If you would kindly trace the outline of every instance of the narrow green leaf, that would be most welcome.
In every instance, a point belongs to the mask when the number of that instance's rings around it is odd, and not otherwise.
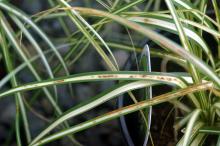
[[[48,61],[47,60],[42,50],[36,41],[29,32],[25,27],[24,29],[24,26],[19,19],[12,15],[10,15],[10,16],[22,31],[26,36],[27,38],[31,43],[39,54],[42,59],[43,63],[45,64],[46,70],[47,70],[50,77],[50,78],[54,78],[54,75]],[[54,87],[55,92],[56,98],[57,96],[57,90],[55,86]]]
[[[193,141],[193,140],[196,136],[197,134],[198,136],[199,129],[203,127],[204,125],[204,123],[199,121],[198,122],[197,121],[193,127],[193,129],[191,129],[191,132],[190,137],[188,137],[189,142]],[[178,141],[177,146],[183,146],[183,143],[185,139],[185,133],[182,138]]]
[[[15,98],[16,102],[16,131],[16,135],[18,143],[19,146],[21,143],[21,139],[19,125],[20,127],[19,120],[20,111],[22,117],[24,126],[26,138],[29,143],[31,140],[31,135],[29,125],[27,118],[27,116],[22,97],[21,93],[17,93],[15,94],[16,100]],[[13,70],[13,66],[11,58],[9,54],[9,48],[7,47],[7,43],[5,37],[5,36],[1,30],[0,33],[1,40],[0,42],[3,50],[4,58],[6,66],[8,72],[11,72]],[[12,76],[11,81],[12,87],[14,87],[18,86],[17,80],[15,76]],[[1,11],[0,14],[0,21],[3,21],[3,17]]]
[[[5,2],[0,2],[0,6],[3,10],[4,9],[9,12],[15,15],[24,21],[24,22],[29,24],[42,38],[50,47],[53,51],[59,60],[63,67],[67,75],[69,75],[69,72],[67,67],[64,61],[63,60],[62,56],[60,54],[57,50],[53,43],[50,40],[46,35],[32,20],[28,18],[28,16],[13,6]]]
[[[159,82],[171,85],[175,85],[183,88],[187,86],[186,85],[185,82],[190,83],[188,84],[193,83],[191,78],[186,76],[181,76],[180,74],[179,78],[175,72],[175,74],[165,73],[161,73],[153,72],[149,73],[140,71],[119,71],[117,72],[97,72],[83,73],[60,78],[52,79],[44,81],[40,81],[35,83],[31,83],[14,88],[11,89],[7,91],[0,93],[0,98],[11,94],[23,91],[31,90],[49,86],[62,84],[73,83],[91,82],[98,81],[121,80],[120,81],[126,80],[129,81],[141,80],[158,81],[160,81]]]
[[[107,64],[110,68],[111,70],[115,70],[115,71],[119,69],[118,66],[118,64],[111,50],[107,45],[100,35],[95,31],[93,27],[86,22],[75,10],[71,9],[68,9],[67,12],[72,21],[73,21],[86,37],[96,49],[97,51]],[[110,54],[115,64],[116,65],[112,64],[112,63],[108,57],[99,45],[89,33],[80,22],[79,23],[79,20],[84,24],[90,29],[93,33],[104,45]],[[68,8],[71,8],[71,7],[68,3],[63,0],[59,0],[62,5]],[[80,19],[78,20],[76,19]]]
[[[152,81],[144,82],[146,81],[137,81],[132,83],[124,84],[125,83],[120,84],[115,88],[111,89],[110,91],[105,94],[106,93],[100,93],[102,94],[97,96],[96,95],[95,100],[89,102],[89,103],[82,106],[81,105],[71,110],[64,115],[60,117],[60,118],[56,120],[44,130],[32,141],[30,145],[34,144],[35,143],[47,134],[57,126],[63,122],[67,120],[85,112],[113,98],[129,91],[145,87],[154,86],[152,85],[158,84],[158,82]]]
[[[206,127],[202,127],[199,131],[201,133],[212,134],[219,135],[220,133],[220,128],[217,126],[204,126]]]
[[[102,16],[107,17],[116,21],[121,24],[126,26],[144,35],[153,40],[160,45],[163,46],[173,52],[177,54],[191,63],[199,70],[204,74],[206,74],[211,79],[220,87],[220,80],[219,78],[210,67],[206,64],[200,59],[194,55],[190,53],[174,42],[167,38],[159,34],[158,33],[147,28],[127,20],[128,19],[123,18],[119,16],[110,14],[105,12],[93,9],[74,7],[76,8],[71,8],[80,12],[81,13],[88,15],[94,15],[104,17]]]
[[[45,138],[41,140],[40,136],[36,141],[31,143],[30,146],[36,146],[44,144],[64,136],[67,135],[79,132],[80,131],[87,129],[91,127],[108,121],[116,118],[120,116],[128,114],[142,109],[151,106],[156,105],[161,103],[166,102],[181,96],[191,93],[212,88],[210,83],[204,83],[206,84],[202,84],[196,85],[182,89],[178,91],[173,92],[161,95],[148,100],[137,103],[111,112],[103,115],[91,120],[85,122],[62,131],[54,134]]]
[[[40,77],[32,65],[29,61],[26,56],[23,52],[18,42],[15,37],[15,35],[13,31],[11,29],[4,21],[0,21],[1,26],[5,33],[8,38],[8,39],[12,44],[12,45],[18,52],[21,57],[28,65],[28,67],[38,81],[41,81],[41,78]],[[57,115],[61,115],[62,113],[61,109],[60,108],[55,101],[51,94],[47,88],[43,88],[43,90],[46,96],[56,112]],[[65,124],[64,126],[68,127],[68,123],[67,122],[63,123]],[[70,138],[75,142],[76,145],[77,143],[74,139]],[[1,5],[1,1],[0,3]]]
[[[190,137],[192,133],[193,128],[202,111],[200,110],[202,109],[196,109],[192,114],[192,116],[187,125],[186,130],[185,132],[182,146],[188,146],[189,145],[191,141],[190,142]]]

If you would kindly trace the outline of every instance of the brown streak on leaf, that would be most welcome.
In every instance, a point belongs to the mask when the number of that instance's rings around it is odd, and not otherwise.
[[[63,78],[62,80],[58,80],[55,82],[59,83],[63,83],[64,82]]]
[[[98,78],[116,78],[117,76],[118,75],[114,75],[108,74],[110,75],[98,75]]]

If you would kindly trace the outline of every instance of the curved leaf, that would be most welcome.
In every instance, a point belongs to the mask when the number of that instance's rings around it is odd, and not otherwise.
[[[31,146],[36,146],[44,144],[49,142],[52,140],[54,140],[69,134],[76,133],[80,131],[84,130],[92,126],[94,126],[100,124],[118,117],[122,115],[125,115],[142,109],[147,107],[159,104],[164,102],[169,101],[178,97],[191,93],[203,90],[209,90],[212,88],[212,84],[210,83],[205,83],[203,84],[195,85],[190,87],[184,88],[186,89],[181,89],[178,91],[173,92],[161,95],[148,100],[137,103],[111,112],[80,124],[72,127],[68,129],[57,133],[45,138],[45,139],[40,140],[43,136],[49,132],[54,126],[58,124],[59,119],[50,125],[51,129],[48,128],[46,129],[39,135],[34,139],[30,145]],[[75,113],[77,113],[77,109],[76,108]],[[196,118],[197,113],[198,112],[196,112],[195,116]],[[193,122],[192,120],[191,123]]]

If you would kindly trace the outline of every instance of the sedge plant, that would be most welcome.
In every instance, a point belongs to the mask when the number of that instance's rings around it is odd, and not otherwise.
[[[39,146],[67,137],[72,145],[83,145],[73,136],[79,132],[103,123],[137,111],[144,112],[144,109],[167,102],[174,104],[177,109],[183,111],[184,115],[173,126],[175,131],[183,131],[183,136],[177,142],[177,146],[203,145],[209,135],[217,134],[218,138],[216,145],[220,145],[220,78],[220,12],[218,0],[187,0],[154,0],[127,0],[123,1],[115,0],[94,1],[97,8],[90,1],[84,0],[85,7],[77,7],[71,4],[71,0],[47,0],[49,8],[33,15],[27,14],[8,1],[0,0],[0,61],[4,64],[7,74],[0,80],[0,100],[11,96],[15,98],[16,113],[15,124],[16,141],[17,145]],[[184,72],[167,72],[127,71],[122,70],[113,52],[117,50],[138,54],[143,50],[139,42],[147,38],[153,45],[150,49],[151,57],[165,59],[184,68]],[[134,104],[107,113],[78,124],[72,124],[68,121],[106,102],[126,93],[132,96],[132,91],[143,88],[153,87],[158,85],[173,86],[173,91],[139,102],[133,97]],[[66,111],[59,105],[59,95],[57,89],[59,85],[68,85],[70,95],[74,96],[72,90],[75,84],[103,82],[106,81],[115,81],[114,85],[109,89],[93,97],[88,97],[88,101],[82,102]],[[47,125],[34,137],[30,127],[31,122],[27,113],[34,110],[32,105],[43,97],[48,101],[54,111],[53,120],[46,119]],[[70,68],[75,66],[82,57],[86,55],[88,49],[94,49],[108,69],[102,71],[71,73]],[[39,23],[49,20],[57,21],[61,26],[63,33],[62,37],[54,38],[48,35],[44,29],[40,27]],[[106,30],[106,26],[113,23],[130,33],[115,32],[107,38],[103,37],[102,32]],[[24,70],[28,70],[34,81],[28,83],[21,80],[17,74]],[[74,31],[69,27],[66,20],[74,24]],[[213,43],[207,43],[206,35],[209,35]],[[46,120],[40,113],[34,112],[40,119]],[[177,40],[167,37],[166,33],[172,34]],[[10,82],[10,88],[5,90],[2,88]],[[62,52],[63,46],[69,47],[68,51]],[[35,93],[26,97],[26,91]],[[25,140],[20,133],[25,133]],[[118,37],[120,41],[114,38],[114,34]],[[39,69],[39,63],[43,69],[43,71]]]

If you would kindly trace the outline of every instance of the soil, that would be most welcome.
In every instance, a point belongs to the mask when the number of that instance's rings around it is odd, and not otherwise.
[[[165,104],[161,104],[157,106],[153,107],[152,119],[151,132],[152,137],[154,145],[157,146],[174,146],[176,143],[174,139],[174,131],[173,127],[174,121],[174,112],[172,112],[172,113],[165,124],[165,126],[163,132],[161,132],[162,128],[164,125],[165,120],[167,117],[167,116],[171,110],[173,106],[167,103]],[[151,146],[152,145],[149,140],[149,146]]]

